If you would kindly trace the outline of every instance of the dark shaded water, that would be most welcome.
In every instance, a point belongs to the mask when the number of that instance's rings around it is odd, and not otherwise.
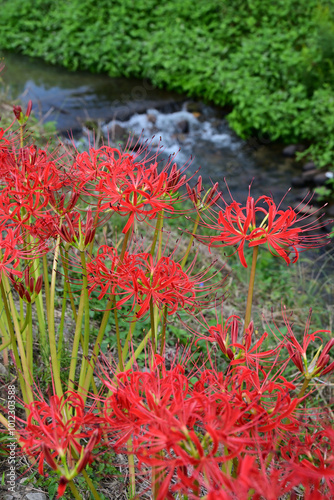
[[[275,144],[263,145],[264,140],[255,138],[250,145],[237,138],[228,126],[222,110],[199,103],[191,108],[187,97],[155,88],[147,81],[119,78],[111,78],[105,75],[96,75],[86,72],[70,72],[62,68],[48,65],[41,61],[18,55],[5,54],[4,62],[6,66],[1,76],[11,98],[19,98],[26,103],[32,98],[36,115],[56,122],[58,130],[63,134],[68,130],[72,130],[75,136],[82,134],[82,124],[88,120],[99,120],[102,126],[111,121],[137,134],[144,128],[144,137],[160,136],[168,154],[181,150],[177,157],[178,163],[182,164],[192,155],[194,159],[188,172],[194,172],[201,166],[201,174],[206,184],[219,181],[224,191],[224,177],[237,201],[244,201],[247,195],[249,183],[253,180],[252,191],[254,196],[272,193],[277,201],[281,199],[291,185],[291,179],[301,170],[293,160],[285,158],[281,153],[282,146]],[[300,194],[300,190],[293,190],[286,200],[289,205]],[[187,122],[189,130],[185,133],[180,132],[180,122]],[[155,115],[155,124],[152,123],[152,115]]]

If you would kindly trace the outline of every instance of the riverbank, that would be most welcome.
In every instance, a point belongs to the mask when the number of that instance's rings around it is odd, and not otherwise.
[[[111,2],[100,0],[92,7],[90,0],[61,1],[54,3],[47,0],[31,1],[5,0],[0,21],[0,47],[39,57],[52,64],[59,64],[73,70],[84,69],[94,72],[107,73],[114,77],[136,77],[158,86],[210,101],[226,108],[228,123],[240,137],[264,137],[272,141],[280,140],[289,143],[303,143],[307,149],[303,153],[315,161],[316,166],[333,169],[334,145],[330,139],[334,133],[333,117],[334,111],[334,74],[331,64],[334,37],[333,4],[311,0],[305,4],[302,0],[283,0],[275,4],[268,0],[248,2],[238,0],[232,3],[226,0],[201,2],[194,7],[191,1],[170,0],[164,5],[156,0]],[[328,179],[329,195],[334,180]]]

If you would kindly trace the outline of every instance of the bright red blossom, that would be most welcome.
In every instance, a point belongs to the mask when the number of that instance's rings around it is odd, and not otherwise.
[[[325,226],[318,221],[301,225],[310,215],[304,214],[296,208],[295,210],[290,207],[286,210],[280,209],[269,196],[261,196],[256,201],[249,195],[245,207],[233,200],[229,205],[224,200],[225,208],[218,213],[212,212],[215,217],[202,224],[220,233],[218,236],[195,236],[198,240],[211,246],[216,247],[237,246],[238,255],[243,266],[247,267],[244,252],[245,245],[252,247],[266,244],[269,250],[273,255],[282,257],[288,265],[297,261],[301,250],[326,244],[329,240],[327,236],[320,235],[316,236],[308,235],[307,233]],[[290,257],[292,251],[294,256]]]

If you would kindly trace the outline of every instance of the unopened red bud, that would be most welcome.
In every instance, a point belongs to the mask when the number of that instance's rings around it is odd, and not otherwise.
[[[210,191],[208,197],[206,201],[206,204],[210,205],[212,204],[212,200],[215,196],[218,188],[218,183],[217,181]]]
[[[22,299],[24,298],[25,290],[23,285],[21,284],[23,283],[18,283],[16,287],[16,289],[19,294],[19,295]]]
[[[43,276],[41,275],[37,278],[35,286],[35,293],[38,294],[40,293],[42,286],[43,280]]]
[[[201,174],[198,178],[197,187],[197,192],[199,197],[200,197],[202,189],[202,178]]]
[[[304,368],[301,356],[299,352],[294,352],[290,344],[287,344],[286,346],[288,351],[290,355],[290,358],[295,365],[301,373],[304,373]]]
[[[239,326],[238,322],[236,318],[234,318],[231,325],[231,340],[232,344],[235,344],[237,342],[238,338],[238,332]]]
[[[30,116],[32,108],[32,100],[29,100],[25,116],[28,118]]]
[[[34,289],[35,281],[34,283],[34,279],[35,278],[31,277],[29,283],[29,287],[30,293],[33,293]]]
[[[233,360],[234,359],[234,355],[232,350],[230,349],[232,348],[228,348],[227,350],[227,354],[230,360]]]
[[[333,338],[328,342],[327,343],[324,348],[321,355],[325,355],[329,353],[329,352],[332,348],[334,345],[334,338]]]
[[[30,268],[26,267],[24,273],[24,275],[26,287],[29,287],[29,282],[30,276],[29,269]]]
[[[330,360],[330,358],[329,354],[325,354],[324,356],[321,356],[321,358],[319,358],[316,364],[317,369],[321,370],[322,369],[327,365]]]
[[[28,291],[26,289],[24,292],[24,296],[27,301],[27,302],[31,303],[31,297]]]
[[[334,362],[333,362],[325,368],[321,373],[322,376],[326,374],[331,373],[333,370],[334,372]]]
[[[79,198],[79,194],[78,193],[74,193],[74,195],[73,193],[71,199],[67,208],[68,211],[72,210],[76,204]]]
[[[86,246],[90,243],[90,239],[92,231],[89,228],[87,232],[88,233],[86,233],[84,241],[84,245]]]
[[[67,229],[68,228],[62,227],[59,232],[60,236],[68,243],[72,243],[73,241],[73,239],[69,233]]]
[[[22,110],[21,106],[15,106],[14,104],[13,109],[13,111],[15,116],[17,119],[18,120],[19,120],[21,116]]]
[[[254,329],[254,323],[252,320],[249,324],[248,329],[251,335],[253,335]]]

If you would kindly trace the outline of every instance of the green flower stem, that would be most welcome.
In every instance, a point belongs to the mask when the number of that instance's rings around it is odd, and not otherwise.
[[[0,347],[0,351],[3,351],[2,355],[3,359],[4,366],[8,367],[8,353],[7,346],[10,345],[11,341],[7,332],[8,329],[6,327],[0,315],[0,330],[3,341],[3,343]]]
[[[136,313],[139,311],[140,307],[137,303],[135,310],[135,311],[130,322],[129,330],[126,338],[124,344],[123,351],[122,349],[123,355],[123,364],[124,364],[129,348],[129,344],[132,338],[135,327],[137,322],[137,318]]]
[[[11,344],[11,340],[10,339],[5,341],[0,345],[0,353],[3,349],[4,350]]]
[[[82,469],[82,473],[89,488],[95,500],[101,500],[101,498],[98,493],[93,484],[86,471]]]
[[[19,325],[14,320],[14,324],[18,339],[18,342],[22,359],[22,363],[19,355],[16,342],[16,338],[9,309],[5,290],[2,277],[0,284],[0,288],[2,299],[4,305],[7,322],[10,334],[11,342],[15,361],[17,368],[18,375],[23,398],[26,403],[27,403],[33,400],[32,398],[31,387],[29,387],[29,383],[30,377],[27,368],[25,353],[23,346],[21,335],[19,329]],[[26,378],[26,381],[23,379]]]
[[[27,365],[28,369],[31,374],[32,377],[33,375],[33,341],[32,320],[32,308],[31,303],[28,303],[27,306],[26,314],[27,318],[27,322],[26,329],[27,327],[26,342],[26,353]]]
[[[182,270],[185,265],[189,255],[193,242],[194,238],[193,234],[196,232],[199,222],[200,218],[200,214],[198,212],[196,217],[192,233],[190,237],[188,245],[184,256],[181,262],[181,266]]]
[[[134,498],[136,494],[136,484],[135,467],[133,449],[133,440],[132,436],[131,436],[127,443],[128,455],[129,470],[130,484],[130,490],[131,488],[130,494],[130,498]]]
[[[57,268],[58,259],[60,247],[60,236],[58,235],[57,239],[52,268],[51,277],[51,283],[49,299],[49,318],[48,316],[49,324],[49,345],[51,358],[51,362],[55,387],[57,395],[60,399],[63,395],[58,359],[56,342],[55,329],[54,313],[55,309],[55,291]]]
[[[44,313],[43,298],[42,293],[39,293],[35,301],[38,320],[38,324],[40,335],[40,341],[42,348],[42,350],[45,354],[47,351],[46,331],[45,324],[45,318]],[[41,273],[40,268],[40,258],[35,259],[36,266],[33,272],[33,277],[34,275],[35,280],[39,277]]]
[[[73,480],[70,480],[68,484],[75,499],[78,500],[82,500],[82,498]]]
[[[64,292],[62,302],[62,306],[61,319],[60,324],[58,330],[58,348],[57,346],[58,354],[57,352],[58,358],[59,368],[61,368],[61,357],[63,344],[64,328],[65,317],[66,309],[67,289],[67,288],[64,282]]]
[[[163,312],[163,323],[162,327],[161,338],[160,355],[163,356],[165,348],[166,333],[167,315],[167,305],[165,305]]]
[[[88,283],[87,278],[87,271],[85,254],[84,252],[80,252],[82,268],[83,270],[83,282],[84,304],[84,311],[85,315],[84,328],[84,334],[83,357],[79,380],[79,387],[81,387],[84,382],[84,379],[86,374],[88,361],[89,339],[90,326],[89,309]]]
[[[45,296],[46,306],[46,310],[48,326],[50,323],[50,294],[49,281],[48,268],[47,259],[46,255],[43,255],[43,264],[44,284]]]
[[[100,327],[94,347],[92,355],[89,362],[87,372],[84,383],[82,387],[84,388],[85,392],[82,396],[85,402],[87,397],[92,378],[100,348],[108,321],[111,310],[113,306],[113,294],[107,304],[104,313]]]
[[[61,255],[64,272],[65,278],[65,285],[67,290],[69,294],[71,306],[72,311],[74,320],[75,320],[76,322],[77,316],[76,308],[74,302],[73,294],[71,290],[69,277],[68,272],[68,252],[65,248],[65,257],[61,249]]]
[[[311,379],[305,377],[302,387],[298,395],[297,394],[297,398],[302,398],[304,395],[310,383]]]
[[[256,267],[258,252],[259,247],[254,245],[253,250],[253,254],[251,270],[249,285],[248,292],[246,310],[245,316],[244,331],[248,328],[251,318],[252,303],[254,287],[255,277]]]
[[[75,374],[78,355],[78,351],[81,334],[83,315],[85,307],[85,292],[84,285],[81,294],[77,318],[72,350],[70,368],[69,372],[68,385],[68,390],[73,390],[75,381]],[[80,389],[84,386],[80,385]],[[85,338],[84,340],[84,346],[85,344]]]
[[[113,305],[115,324],[116,331],[117,347],[118,351],[119,365],[120,371],[124,371],[123,359],[123,355],[121,343],[119,328],[118,316],[117,314],[116,301],[114,296],[113,299]]]
[[[156,334],[154,313],[154,309],[153,300],[151,296],[150,303],[150,314],[151,328],[151,332],[152,346],[153,354],[156,354]]]

